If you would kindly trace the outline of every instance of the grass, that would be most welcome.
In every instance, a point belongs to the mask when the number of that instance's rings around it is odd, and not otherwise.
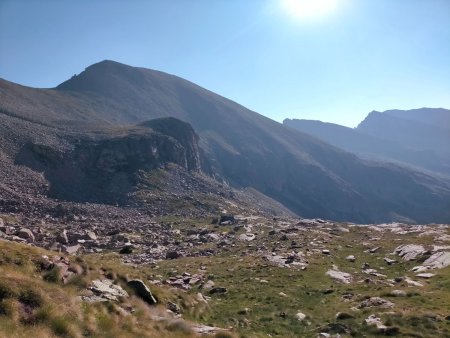
[[[400,337],[450,337],[450,321],[445,319],[450,313],[450,268],[439,270],[431,280],[420,280],[424,287],[408,287],[404,281],[391,286],[386,280],[407,276],[418,280],[410,270],[418,262],[403,262],[389,266],[383,261],[398,245],[415,243],[427,246],[433,242],[428,236],[419,237],[413,234],[378,233],[362,227],[351,227],[349,233],[331,232],[313,229],[291,233],[286,241],[281,240],[283,233],[269,234],[272,221],[259,220],[253,231],[257,234],[257,242],[237,242],[209,257],[185,257],[137,267],[121,263],[122,256],[117,253],[90,254],[71,259],[84,272],[63,286],[58,280],[58,271],[41,270],[40,257],[52,253],[25,245],[0,241],[0,333],[10,337],[26,337],[37,332],[45,337],[193,337],[190,321],[232,330],[215,334],[215,338],[250,337],[317,337],[318,332],[326,330],[337,331],[343,327],[349,330],[347,335],[372,337],[378,334],[375,328],[364,324],[364,320],[372,314],[379,316],[384,324],[391,328],[390,334]],[[138,278],[146,282],[156,279],[164,279],[187,272],[196,275],[200,270],[218,286],[227,288],[227,293],[210,295],[207,291],[194,286],[189,292],[148,284],[161,305],[157,307],[150,307],[134,296],[117,303],[88,304],[78,301],[77,297],[91,280],[108,276],[127,289],[124,280]],[[279,252],[302,251],[306,256],[309,265],[306,270],[274,266],[262,258],[261,247]],[[244,229],[231,226],[213,226],[208,219],[171,218],[164,219],[181,232],[180,241],[191,229],[206,229],[216,232],[242,234]],[[364,299],[375,296],[387,299],[396,304],[392,309],[373,308],[354,310]],[[186,321],[167,320],[155,321],[154,316],[164,316],[167,301],[179,304]],[[334,265],[354,276],[354,282],[350,284],[335,283],[324,273]],[[365,274],[361,268],[363,262],[388,277],[382,278]],[[196,300],[198,291],[211,298],[207,305]],[[197,250],[215,249],[215,243],[208,242],[198,245]],[[391,297],[391,290],[404,290],[407,296]],[[348,319],[337,320],[336,315],[340,311],[351,315]],[[295,316],[299,311],[306,315],[305,321],[298,321]],[[347,262],[347,255],[356,255],[356,262]],[[322,254],[322,247],[331,251],[330,256]],[[379,247],[375,254],[368,252],[373,247]],[[135,309],[132,314],[123,310],[129,307]],[[342,299],[345,294],[353,294],[349,300]],[[295,241],[295,249],[290,248]]]
[[[168,320],[158,322],[153,320],[153,315],[163,316],[165,312],[164,303],[157,307],[151,308],[134,296],[117,303],[108,302],[91,304],[82,302],[77,296],[86,286],[88,281],[102,276],[101,266],[114,272],[118,277],[116,282],[120,283],[127,275],[145,279],[145,274],[132,273],[135,269],[121,264],[118,255],[107,255],[103,266],[101,257],[78,258],[78,263],[84,265],[86,272],[64,285],[56,278],[49,278],[49,272],[42,270],[41,264],[42,255],[52,256],[54,253],[25,245],[4,241],[0,241],[0,337],[85,337],[193,337],[189,322],[175,323]],[[189,295],[178,295],[167,290],[151,287],[155,294],[163,302],[167,299],[178,302],[181,298],[184,304],[192,303]],[[127,313],[123,308],[134,308],[134,313]],[[58,275],[50,270],[50,276]]]

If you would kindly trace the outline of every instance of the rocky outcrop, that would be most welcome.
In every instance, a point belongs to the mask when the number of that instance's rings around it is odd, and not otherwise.
[[[50,183],[49,196],[72,201],[87,202],[121,203],[126,201],[128,193],[132,191],[137,183],[137,172],[142,171],[148,171],[169,163],[173,163],[189,171],[201,171],[200,156],[198,145],[198,136],[189,124],[173,118],[166,118],[148,122],[136,127],[123,130],[103,132],[99,135],[84,136],[72,142],[73,146],[71,151],[63,152],[50,146],[32,143],[26,144],[16,157],[16,163],[26,165],[37,171],[44,172],[45,177]]]

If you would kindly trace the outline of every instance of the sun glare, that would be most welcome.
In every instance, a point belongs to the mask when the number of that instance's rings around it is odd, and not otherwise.
[[[331,12],[336,8],[338,0],[281,0],[282,5],[285,10],[291,15],[296,18],[309,18],[322,16],[327,14]]]

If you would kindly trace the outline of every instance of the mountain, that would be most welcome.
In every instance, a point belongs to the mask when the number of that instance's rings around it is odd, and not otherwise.
[[[410,119],[401,118],[400,115],[406,115],[403,113],[393,117],[392,112],[384,113],[373,111],[358,125],[356,129],[361,132],[366,134],[387,140],[394,141],[402,145],[418,150],[430,150],[438,154],[445,156],[450,156],[450,130],[430,123],[425,123]],[[450,111],[447,111],[449,116],[450,116]],[[410,116],[415,116],[415,113]]]
[[[398,118],[419,122],[440,128],[450,129],[450,110],[441,108],[419,108],[421,109],[403,110],[392,110],[384,111],[383,114]]]
[[[36,137],[50,144],[57,143],[72,150],[80,136],[86,134],[109,133],[118,128],[131,128],[148,120],[170,116],[189,123],[199,136],[199,149],[201,169],[204,173],[237,187],[251,187],[276,200],[302,217],[320,217],[338,220],[369,222],[400,220],[415,222],[444,222],[450,220],[450,186],[448,182],[429,175],[392,164],[366,161],[306,134],[294,130],[247,109],[238,104],[178,77],[157,71],[129,66],[111,61],[104,61],[88,67],[85,71],[52,89],[37,89],[20,86],[4,80],[0,82],[0,106],[2,119],[8,123],[25,124],[29,130],[41,130]],[[10,149],[1,149],[10,156],[17,156],[30,140],[30,133],[11,128],[7,131],[16,141],[15,152]],[[52,137],[46,137],[51,129]],[[29,167],[20,167],[27,172]]]
[[[439,173],[450,176],[450,156],[446,156],[428,148],[417,148],[409,146],[394,140],[382,138],[366,133],[362,130],[342,126],[335,124],[318,121],[293,119],[285,119],[282,124],[303,132],[309,134],[335,146],[364,157],[368,157],[374,159],[393,161]]]

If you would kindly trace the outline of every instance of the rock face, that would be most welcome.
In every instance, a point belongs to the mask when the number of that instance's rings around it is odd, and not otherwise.
[[[146,122],[134,128],[114,133],[110,132],[93,137],[85,136],[75,141],[72,151],[63,153],[49,146],[32,143],[25,144],[16,158],[16,163],[25,165],[39,171],[43,171],[50,184],[49,196],[81,202],[97,202],[116,203],[124,202],[128,192],[132,190],[136,183],[136,175],[139,170],[151,170],[167,163],[174,163],[190,171],[200,171],[201,167],[198,145],[198,137],[190,125],[174,118],[164,118]]]
[[[152,294],[150,290],[145,284],[142,280],[131,280],[127,282],[128,286],[132,288],[140,298],[141,298],[146,302],[151,305],[153,305],[157,303],[157,301]]]

